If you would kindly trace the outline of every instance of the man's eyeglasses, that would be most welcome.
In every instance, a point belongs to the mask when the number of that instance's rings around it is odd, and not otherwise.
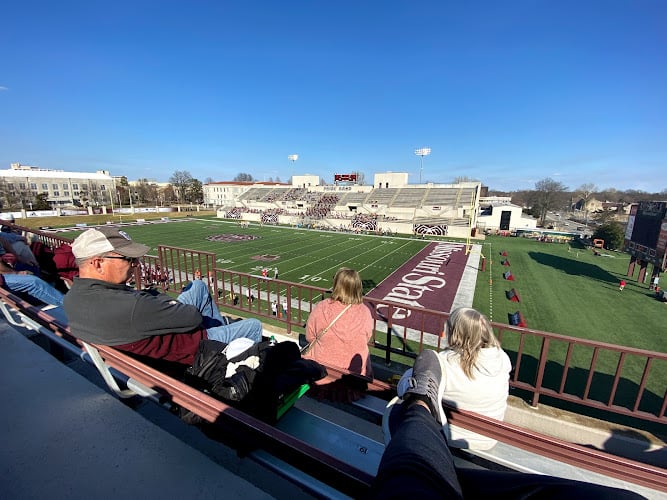
[[[118,259],[123,260],[130,263],[139,262],[138,258],[123,256],[103,256],[102,259]]]

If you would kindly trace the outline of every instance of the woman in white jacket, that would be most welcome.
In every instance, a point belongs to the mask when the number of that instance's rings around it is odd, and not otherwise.
[[[443,399],[445,404],[500,420],[504,419],[509,389],[509,373],[511,369],[511,362],[496,338],[489,320],[482,314],[471,308],[458,308],[451,313],[446,323],[444,332],[449,346],[439,353],[445,384]],[[443,429],[450,447],[484,450],[489,449],[496,444],[496,440],[475,433],[462,428],[445,423]],[[400,380],[398,386],[398,396],[402,396],[409,386],[413,369],[409,369]]]

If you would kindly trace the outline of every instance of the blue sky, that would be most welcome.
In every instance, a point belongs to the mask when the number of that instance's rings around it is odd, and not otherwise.
[[[352,1],[124,1],[29,1],[4,3],[0,36],[0,169],[14,162],[48,168],[81,171],[108,170],[114,175],[167,181],[175,170],[186,170],[199,179],[230,180],[241,171],[261,180],[311,172],[331,183],[335,172],[363,171],[369,184],[377,172],[409,172],[410,182],[419,182],[420,161],[413,150],[429,146],[433,153],[423,160],[423,181],[448,182],[465,175],[498,190],[533,189],[536,181],[550,176],[572,190],[587,182],[600,188],[637,189],[655,193],[667,189],[667,2],[662,0]],[[295,164],[287,161],[290,154],[300,155]]]

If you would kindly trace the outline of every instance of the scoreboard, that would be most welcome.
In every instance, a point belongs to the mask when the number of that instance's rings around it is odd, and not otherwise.
[[[662,267],[664,266],[665,254],[667,247],[667,202],[644,201],[632,206],[625,236],[625,248],[631,255]]]
[[[334,174],[334,181],[337,182],[357,182],[357,176],[356,172],[351,174]]]

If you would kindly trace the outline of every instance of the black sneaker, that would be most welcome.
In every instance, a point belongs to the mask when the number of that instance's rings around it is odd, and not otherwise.
[[[412,376],[408,380],[408,386],[403,396],[403,401],[408,402],[412,399],[417,399],[426,402],[432,414],[438,423],[442,425],[446,423],[446,417],[442,406],[442,402],[445,386],[445,381],[443,377],[444,367],[442,359],[434,350],[426,349],[416,358],[413,368]]]

